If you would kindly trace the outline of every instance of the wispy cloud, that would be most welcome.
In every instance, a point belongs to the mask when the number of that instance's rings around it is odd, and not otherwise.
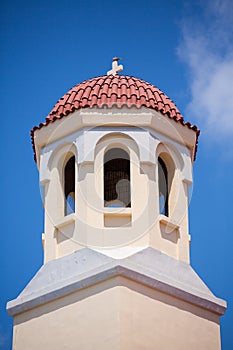
[[[178,50],[178,54],[187,66],[190,89],[190,100],[186,111],[187,115],[194,117],[200,125],[210,135],[221,140],[229,136],[233,136],[233,25],[233,4],[232,0],[207,0],[204,2],[200,2],[199,6],[195,7],[195,11],[189,8],[185,16],[182,21],[182,38]]]

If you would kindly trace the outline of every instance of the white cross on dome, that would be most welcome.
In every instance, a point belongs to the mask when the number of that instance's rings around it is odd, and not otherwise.
[[[118,57],[114,57],[112,63],[112,70],[111,70],[107,72],[107,75],[114,75],[114,76],[116,75],[123,70],[123,65],[118,65],[118,61],[121,59]]]

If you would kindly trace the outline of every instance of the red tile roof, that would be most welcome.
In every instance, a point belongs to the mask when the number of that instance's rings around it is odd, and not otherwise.
[[[45,122],[39,124],[39,126],[35,126],[31,131],[32,142],[34,151],[35,151],[34,140],[34,132],[39,129],[57,120],[67,116],[79,109],[97,107],[101,108],[105,106],[109,108],[114,107],[120,108],[124,106],[130,107],[145,107],[153,109],[170,118],[195,131],[197,135],[197,139],[200,132],[196,126],[184,121],[183,117],[172,100],[166,96],[163,92],[156,87],[140,79],[131,76],[115,75],[117,76],[110,75],[98,77],[88,80],[76,85],[72,88],[57,102],[52,110],[46,118]]]

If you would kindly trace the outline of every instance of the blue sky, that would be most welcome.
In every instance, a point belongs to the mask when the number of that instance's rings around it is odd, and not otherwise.
[[[0,349],[10,349],[12,333],[12,320],[4,310],[6,301],[15,298],[30,280],[42,264],[41,234],[43,230],[43,213],[39,187],[37,167],[34,162],[29,133],[31,128],[43,121],[58,99],[75,84],[96,76],[105,74],[111,67],[111,57],[120,56],[124,67],[123,74],[139,77],[157,86],[176,102],[185,119],[198,125],[201,130],[197,159],[194,166],[194,183],[190,209],[191,259],[192,266],[216,295],[227,300],[228,310],[221,320],[222,350],[233,349],[232,325],[233,321],[233,254],[232,204],[233,190],[232,182],[233,164],[233,43],[233,2],[229,0],[184,1],[180,0],[108,1],[75,0],[65,1],[10,1],[2,0],[0,12],[0,34],[1,50],[0,65],[1,127],[0,152],[2,168],[1,178],[2,192],[0,249],[1,296],[0,315]]]

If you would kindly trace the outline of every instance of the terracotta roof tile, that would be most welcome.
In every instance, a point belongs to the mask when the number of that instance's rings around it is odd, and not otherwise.
[[[196,126],[184,121],[181,114],[172,100],[156,87],[140,79],[128,76],[116,75],[118,76],[109,75],[90,79],[78,84],[71,89],[57,102],[44,123],[39,124],[39,126],[35,126],[31,131],[32,142],[34,150],[34,132],[54,121],[68,115],[81,108],[89,108],[106,106],[110,108],[113,106],[120,108],[123,106],[127,106],[130,108],[134,106],[138,108],[144,106],[153,109],[170,118],[195,131],[197,135],[197,139],[200,132]]]

